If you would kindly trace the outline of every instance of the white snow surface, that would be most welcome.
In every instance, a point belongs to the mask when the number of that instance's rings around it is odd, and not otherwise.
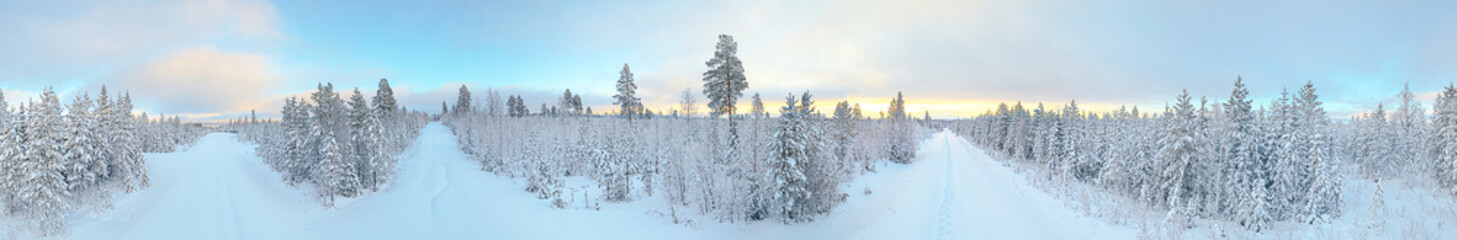
[[[673,224],[668,204],[661,198],[634,191],[632,203],[597,202],[597,186],[587,178],[567,177],[568,189],[563,195],[572,205],[566,209],[553,209],[549,202],[524,191],[525,182],[479,170],[481,166],[460,152],[454,134],[437,122],[424,128],[418,140],[402,156],[397,179],[381,192],[353,199],[340,199],[337,209],[323,209],[304,187],[289,187],[253,153],[253,145],[237,141],[232,134],[212,133],[185,152],[147,155],[153,186],[135,193],[119,196],[114,210],[95,216],[89,214],[71,218],[71,238],[80,239],[1132,239],[1136,230],[1087,217],[1063,206],[1061,202],[1025,183],[1024,177],[999,164],[965,140],[945,131],[922,143],[915,162],[908,165],[888,164],[841,187],[851,197],[829,214],[809,223],[786,225],[776,221],[742,222],[719,222],[692,209],[677,208],[679,219],[691,219],[695,224]],[[598,203],[600,210],[586,207]]]

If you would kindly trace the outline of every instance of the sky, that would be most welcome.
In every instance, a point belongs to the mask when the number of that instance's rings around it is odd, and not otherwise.
[[[1218,102],[1228,98],[1236,77],[1243,77],[1257,103],[1267,104],[1287,87],[1292,93],[1307,81],[1314,83],[1331,117],[1342,118],[1374,108],[1379,103],[1390,105],[1406,83],[1430,106],[1435,92],[1457,80],[1457,13],[1457,1],[1045,1],[1039,0],[849,1],[373,1],[128,0],[82,1],[0,1],[0,87],[11,104],[31,99],[46,86],[53,86],[67,102],[80,92],[94,94],[102,87],[131,93],[138,111],[179,116],[191,121],[213,121],[242,117],[255,109],[261,117],[275,117],[287,96],[300,96],[326,81],[345,91],[357,88],[372,96],[380,78],[388,78],[402,104],[409,108],[437,112],[441,101],[453,102],[462,84],[483,97],[486,88],[524,97],[533,111],[570,89],[597,112],[611,111],[616,78],[624,63],[631,66],[646,106],[660,111],[672,108],[685,88],[698,94],[719,34],[733,35],[749,82],[745,97],[761,93],[768,109],[778,109],[786,95],[811,92],[822,109],[842,100],[860,104],[871,113],[882,111],[897,92],[904,92],[909,111],[939,118],[972,117],[1003,102],[1060,106],[1074,100],[1085,109],[1105,112],[1124,105],[1159,110],[1183,89]]]

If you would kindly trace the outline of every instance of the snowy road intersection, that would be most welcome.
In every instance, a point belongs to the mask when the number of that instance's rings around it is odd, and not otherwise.
[[[862,176],[842,187],[852,197],[829,215],[807,224],[783,225],[770,221],[750,223],[720,223],[707,216],[688,215],[698,226],[673,225],[663,214],[670,211],[660,197],[638,197],[636,202],[603,205],[601,211],[585,208],[557,210],[523,190],[524,182],[487,173],[461,153],[449,129],[432,122],[402,158],[398,180],[386,190],[363,198],[342,200],[338,209],[322,210],[304,190],[288,187],[252,153],[252,145],[238,142],[229,134],[215,133],[203,138],[187,152],[148,155],[154,186],[137,193],[119,197],[115,209],[99,216],[74,217],[70,236],[80,239],[468,239],[484,238],[503,239],[973,239],[1130,239],[1135,231],[1082,216],[1062,205],[1059,201],[1026,184],[1024,178],[991,159],[962,138],[944,131],[923,142],[916,162],[908,165],[884,164],[878,172]],[[591,181],[568,178],[570,188],[592,189]]]

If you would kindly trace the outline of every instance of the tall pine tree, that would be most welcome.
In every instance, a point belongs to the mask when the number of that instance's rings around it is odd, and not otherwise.
[[[633,74],[627,64],[624,64],[616,84],[617,94],[613,96],[615,100],[614,104],[619,105],[619,114],[624,117],[631,119],[642,114],[643,108],[641,101],[636,92],[638,87],[634,82]]]

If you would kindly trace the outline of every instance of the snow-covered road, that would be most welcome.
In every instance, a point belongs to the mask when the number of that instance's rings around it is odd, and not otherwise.
[[[874,191],[872,195],[854,194],[850,200],[842,205],[827,219],[802,226],[835,239],[1129,239],[1136,237],[1134,229],[1110,225],[1099,220],[1083,216],[1064,206],[1061,202],[1027,184],[1025,178],[997,162],[962,138],[944,130],[922,143],[914,164],[884,166],[880,172],[856,178],[845,191],[857,193],[868,187]]]
[[[148,164],[152,186],[132,194],[120,195],[114,210],[93,218],[76,219],[72,234],[76,239],[254,239],[289,236],[276,232],[279,226],[300,226],[302,222],[296,217],[298,213],[316,211],[317,207],[301,204],[309,200],[301,192],[283,184],[278,176],[253,156],[250,147],[235,141],[231,134],[212,134],[203,138],[188,151],[168,154],[147,154]]]
[[[923,143],[914,164],[881,166],[879,172],[865,175],[842,187],[851,197],[830,214],[814,222],[788,226],[772,221],[748,223],[719,223],[706,216],[683,214],[699,223],[697,227],[672,224],[664,214],[670,211],[660,197],[635,196],[638,200],[628,203],[603,205],[601,210],[578,207],[560,210],[522,190],[524,182],[487,173],[461,153],[450,130],[435,122],[423,129],[420,137],[402,157],[396,182],[383,191],[363,198],[341,200],[337,209],[321,209],[306,191],[284,185],[277,175],[253,155],[252,145],[237,142],[231,134],[212,133],[186,152],[148,155],[153,187],[119,198],[115,209],[99,216],[73,218],[72,236],[81,239],[591,239],[1126,239],[1134,237],[1131,229],[1116,227],[1077,214],[1056,200],[1026,184],[1022,178],[950,132],[941,132]],[[596,188],[585,179],[568,179],[570,187],[581,189]],[[582,205],[581,199],[572,199],[574,205]]]
[[[1023,176],[1014,174],[1012,170],[1000,164],[962,138],[948,132],[942,132],[936,137],[943,140],[947,156],[925,160],[942,160],[947,169],[947,175],[942,196],[951,206],[943,207],[944,215],[949,217],[948,227],[952,231],[946,232],[956,237],[947,239],[1129,239],[1134,237],[1132,230],[1112,227],[1102,221],[1082,216],[1075,211],[1065,207],[1056,199],[1026,184]]]

